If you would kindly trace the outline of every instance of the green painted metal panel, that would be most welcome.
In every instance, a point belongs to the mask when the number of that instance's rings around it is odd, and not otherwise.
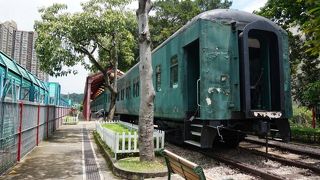
[[[290,72],[289,55],[288,38],[287,34],[283,33],[281,33],[282,37],[283,59],[284,77],[284,87],[285,103],[284,101],[285,107],[285,117],[288,118],[292,117],[293,113],[292,109],[291,92],[291,79]]]
[[[138,65],[136,65],[122,77],[119,79],[118,84],[118,96],[121,96],[121,90],[126,88],[128,84],[130,84],[131,90],[131,95],[129,99],[127,99],[124,95],[124,100],[121,100],[121,98],[116,102],[116,106],[117,112],[120,112],[121,114],[125,114],[129,113],[133,115],[138,115],[139,113],[140,99],[140,95],[136,97],[133,96],[133,83],[136,82],[137,77],[138,79],[139,72],[138,68],[139,69]],[[109,108],[109,104],[108,102],[106,107],[107,109]],[[140,89],[139,92],[141,92]]]
[[[186,78],[188,73],[191,73],[186,71],[186,58],[185,53],[183,48],[199,38],[200,33],[200,25],[199,21],[196,21],[187,29],[179,34],[168,42],[163,46],[153,53],[153,69],[156,69],[156,66],[161,65],[161,91],[156,92],[155,103],[155,116],[173,119],[177,119],[182,120],[185,116],[188,111],[194,111],[197,109],[188,109],[188,104],[187,83],[188,79]],[[170,71],[171,59],[175,56],[177,56],[178,62],[178,87],[170,87]],[[155,72],[153,78],[155,83]]]
[[[201,70],[200,74],[201,78],[200,85],[200,117],[203,119],[221,119],[221,120],[230,118],[230,108],[232,97],[231,93],[230,82],[230,62],[232,58],[230,40],[232,38],[232,34],[230,26],[216,22],[217,23],[213,23],[209,21],[204,21],[203,26],[201,41],[201,47],[200,55],[201,61],[200,66]]]

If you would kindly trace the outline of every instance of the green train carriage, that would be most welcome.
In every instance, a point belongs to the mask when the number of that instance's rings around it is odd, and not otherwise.
[[[155,101],[155,123],[169,134],[172,139],[205,148],[211,148],[215,140],[219,139],[230,145],[235,146],[241,141],[246,133],[256,133],[262,135],[268,132],[270,127],[278,130],[281,138],[286,142],[290,137],[290,131],[288,119],[292,114],[290,88],[290,73],[288,55],[288,42],[286,32],[268,19],[252,14],[235,10],[218,9],[202,13],[194,18],[153,51],[152,60],[154,85],[156,92]],[[118,80],[118,94],[116,106],[116,113],[127,119],[137,119],[139,112],[140,95],[139,90],[139,69],[137,64]]]

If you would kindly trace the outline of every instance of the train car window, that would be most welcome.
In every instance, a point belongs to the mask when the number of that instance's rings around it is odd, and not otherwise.
[[[129,88],[128,86],[126,89],[126,99],[129,99],[129,90],[128,92]]]
[[[134,78],[133,83],[133,87],[132,91],[133,97],[136,97],[136,80]]]
[[[174,55],[171,59],[170,66],[170,87],[173,88],[177,88],[178,86],[178,58],[176,54],[175,57]]]
[[[119,89],[118,92],[116,96],[117,96],[117,101],[119,101],[120,93]]]
[[[139,78],[137,78],[134,80],[132,92],[133,93],[133,97],[138,97],[139,95]],[[131,88],[129,85],[128,89],[129,88],[128,92],[132,91],[131,90]],[[129,94],[129,99],[130,97],[130,92]]]
[[[133,85],[132,94],[134,98],[135,96],[135,83],[134,81]]]
[[[161,66],[159,65],[157,66],[156,67],[156,90],[157,92],[161,91]]]
[[[121,89],[121,100],[125,99],[124,98],[124,89]]]
[[[136,94],[137,92],[136,96],[138,97],[140,93],[139,90],[140,90],[139,85],[139,81],[137,81],[136,90]]]
[[[126,98],[130,99],[131,98],[130,94],[131,96],[130,91],[131,93],[131,86],[128,86],[127,90],[128,89],[127,91],[128,97]]]

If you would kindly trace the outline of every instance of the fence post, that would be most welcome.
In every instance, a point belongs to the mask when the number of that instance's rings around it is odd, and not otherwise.
[[[126,151],[125,146],[125,132],[123,132],[122,135],[122,152],[125,152]]]
[[[18,133],[18,148],[17,157],[17,161],[20,161],[21,155],[21,147],[22,131],[22,126],[23,110],[23,102],[20,102],[19,105],[20,111],[20,115],[19,113],[20,119]]]
[[[46,118],[47,120],[46,125],[47,123],[46,129],[46,134],[48,139],[49,133],[49,107],[47,104],[47,118]]]
[[[137,142],[138,138],[137,140],[137,134],[135,130],[134,133],[134,151],[138,150],[137,149]]]
[[[164,143],[165,137],[165,133],[166,132],[162,131],[162,147],[160,148],[164,148]]]
[[[155,132],[156,136],[156,149],[159,149],[159,145],[160,139],[159,139],[161,134],[157,132],[156,134]]]
[[[40,115],[40,104],[38,104],[38,108],[37,111],[38,109],[37,114],[37,132],[36,135],[37,133],[36,138],[36,144],[38,147],[39,139],[39,129]]]
[[[130,153],[131,149],[131,139],[132,135],[131,132],[129,132],[128,137],[129,138],[128,141],[128,150]]]

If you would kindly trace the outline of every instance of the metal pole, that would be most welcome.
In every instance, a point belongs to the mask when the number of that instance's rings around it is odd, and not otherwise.
[[[20,111],[20,115],[19,113],[20,119],[18,131],[18,144],[17,161],[20,161],[21,155],[21,147],[22,131],[22,126],[23,110],[23,102],[21,102],[19,103]]]
[[[40,105],[39,103],[37,110],[38,110],[37,113],[37,131],[36,142],[37,147],[39,143],[39,129],[40,115]]]
[[[48,139],[49,135],[49,107],[47,104],[47,120],[46,125],[47,123],[46,129],[46,134]]]

